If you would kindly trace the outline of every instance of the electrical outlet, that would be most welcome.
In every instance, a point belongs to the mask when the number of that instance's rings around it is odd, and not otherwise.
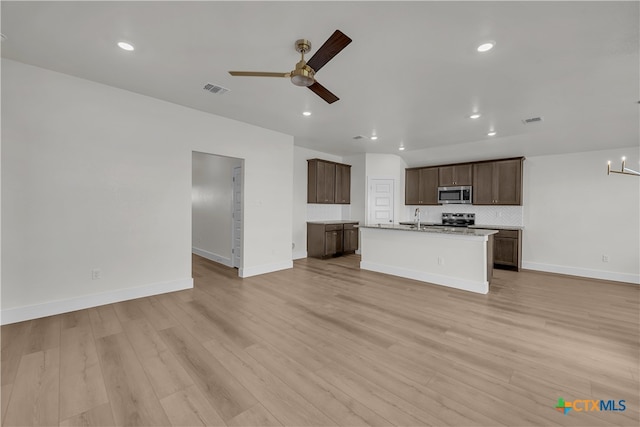
[[[438,257],[438,265],[444,265],[444,258],[442,257]]]
[[[609,258],[608,255],[602,255],[602,261],[603,263],[607,263],[609,262]]]
[[[92,280],[98,280],[102,278],[102,274],[101,269],[97,268],[93,268],[95,269],[92,269],[91,274]]]

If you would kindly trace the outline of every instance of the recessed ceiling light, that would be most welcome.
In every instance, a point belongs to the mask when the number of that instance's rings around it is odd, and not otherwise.
[[[491,131],[486,135],[490,136],[494,136],[498,133],[495,131]]]
[[[472,119],[476,119],[482,116],[481,115],[480,113],[479,113],[474,113],[468,117]]]
[[[373,140],[377,140],[379,138],[375,135],[374,135],[369,139]]]
[[[302,114],[305,116],[310,116],[312,113],[309,111],[304,111]]]
[[[398,149],[400,150],[398,151],[404,151],[405,149],[405,147],[404,146],[400,146]]]
[[[478,52],[486,52],[490,50],[495,46],[495,42],[488,42],[481,44],[477,49]]]
[[[124,50],[128,51],[132,51],[135,49],[133,45],[127,42],[122,41],[117,43],[118,47],[119,47]]]

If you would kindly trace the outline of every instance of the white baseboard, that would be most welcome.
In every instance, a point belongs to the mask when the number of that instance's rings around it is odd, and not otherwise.
[[[292,259],[295,260],[300,259],[307,258],[307,251],[293,251],[292,255]]]
[[[205,250],[194,247],[192,247],[192,253],[200,256],[210,260],[224,265],[229,267],[233,267],[232,259],[227,257],[222,256]]]
[[[550,264],[522,261],[522,268],[532,270],[575,276],[614,281],[636,284],[640,284],[640,276],[634,274],[605,271]]]
[[[59,300],[27,306],[5,309],[0,312],[0,323],[4,325],[54,315],[60,314],[133,299],[162,294],[182,290],[193,288],[193,278],[186,278],[186,279],[157,283],[138,287],[128,288],[82,296],[63,300]]]
[[[487,294],[489,291],[489,283],[486,281],[476,281],[440,275],[392,266],[369,262],[360,262],[360,268],[363,269],[388,274],[444,286],[455,288],[476,293]]]
[[[284,261],[279,263],[269,264],[246,268],[239,268],[239,277],[243,278],[247,278],[253,276],[264,274],[277,271],[282,270],[293,268],[293,261]]]

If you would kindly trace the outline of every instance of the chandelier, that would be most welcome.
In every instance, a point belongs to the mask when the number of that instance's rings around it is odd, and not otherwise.
[[[618,174],[622,174],[636,176],[640,176],[640,172],[630,169],[625,166],[626,157],[622,157],[622,161],[621,170],[619,171],[611,170],[611,161],[608,161],[607,170],[607,174],[609,175],[613,173]]]

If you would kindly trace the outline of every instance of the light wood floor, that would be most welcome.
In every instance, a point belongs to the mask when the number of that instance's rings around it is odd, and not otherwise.
[[[480,295],[359,270],[357,255],[322,261],[311,259],[296,261],[294,269],[242,280],[233,270],[194,256],[195,289],[94,308],[2,327],[2,425],[105,425],[320,426],[399,425],[566,426],[638,425],[639,365],[639,286],[526,272],[496,271],[489,295]],[[558,399],[625,399],[625,412],[559,412],[553,409]]]

